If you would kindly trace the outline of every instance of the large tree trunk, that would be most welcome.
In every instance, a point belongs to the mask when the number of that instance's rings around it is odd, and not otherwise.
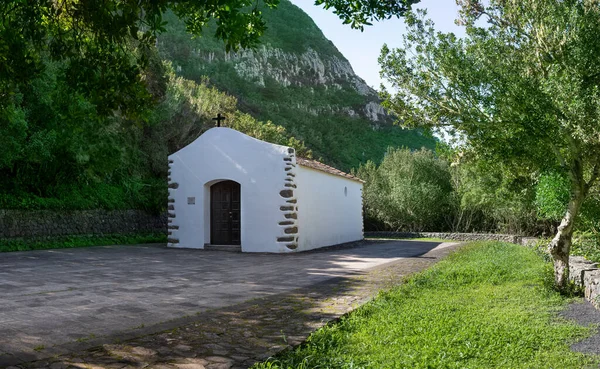
[[[558,288],[562,290],[566,287],[569,275],[569,258],[575,219],[577,216],[584,198],[583,193],[578,194],[574,194],[569,202],[567,211],[559,226],[556,234],[549,246],[549,250],[553,258],[554,268],[555,283]]]
[[[583,166],[581,160],[575,160],[573,167],[571,169],[571,189],[570,198],[566,212],[558,228],[555,236],[548,247],[553,259],[554,269],[555,284],[558,289],[563,290],[568,285],[569,269],[569,258],[575,222],[587,193],[588,187],[583,178]]]

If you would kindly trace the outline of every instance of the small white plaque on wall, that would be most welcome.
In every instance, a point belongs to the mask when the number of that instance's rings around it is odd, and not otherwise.
[[[188,197],[187,200],[188,205],[195,205],[195,197]]]

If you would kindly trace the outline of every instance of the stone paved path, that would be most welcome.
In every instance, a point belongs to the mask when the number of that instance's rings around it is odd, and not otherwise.
[[[136,367],[195,369],[245,368],[286,348],[301,343],[311,332],[363,303],[377,294],[379,290],[399,283],[404,276],[426,268],[456,248],[459,244],[444,244],[409,241],[405,242],[376,241],[350,248],[332,249],[295,255],[249,255],[195,252],[206,258],[226,259],[231,257],[241,263],[245,259],[263,258],[263,261],[278,260],[275,264],[253,264],[253,269],[260,269],[267,275],[275,274],[279,279],[292,281],[297,279],[299,288],[275,288],[276,293],[258,295],[253,299],[245,301],[230,300],[233,304],[201,311],[186,317],[158,323],[148,327],[140,326],[130,332],[98,337],[86,336],[69,344],[58,345],[52,357],[52,347],[36,347],[34,351],[48,358],[31,362],[10,354],[0,356],[0,367],[25,368],[132,368]],[[222,284],[221,293],[232,293]],[[284,264],[289,270],[279,269]],[[172,297],[165,292],[164,298]],[[71,353],[63,354],[67,348]]]

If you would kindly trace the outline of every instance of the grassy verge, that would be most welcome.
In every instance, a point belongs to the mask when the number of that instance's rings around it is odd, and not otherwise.
[[[25,240],[21,239],[9,240],[0,240],[0,252],[22,251],[66,248],[73,248],[93,246],[155,243],[167,242],[167,235],[160,233],[142,233],[140,234],[132,234],[124,235],[120,234],[96,236],[83,235],[58,237],[47,240]]]
[[[590,334],[590,328],[585,328],[558,318],[557,314],[570,300],[550,289],[551,273],[548,265],[534,251],[520,246],[497,242],[479,242],[470,244],[433,267],[411,278],[403,285],[382,293],[374,300],[338,321],[314,332],[302,346],[256,365],[253,369],[296,368],[490,368],[499,367],[522,368],[580,368],[599,364],[600,358],[569,351],[569,344]]]

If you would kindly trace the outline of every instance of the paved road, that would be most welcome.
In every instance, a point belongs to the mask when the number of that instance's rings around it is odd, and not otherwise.
[[[40,352],[52,354],[65,352],[68,346],[78,342],[112,336],[141,327],[147,327],[173,319],[239,303],[254,298],[278,294],[324,281],[331,278],[359,274],[365,270],[407,257],[414,257],[446,244],[410,241],[381,241],[350,248],[342,248],[286,255],[276,254],[247,254],[197,250],[175,249],[154,245],[94,247],[90,248],[7,253],[0,254],[0,358],[7,354],[29,360],[40,356]]]

